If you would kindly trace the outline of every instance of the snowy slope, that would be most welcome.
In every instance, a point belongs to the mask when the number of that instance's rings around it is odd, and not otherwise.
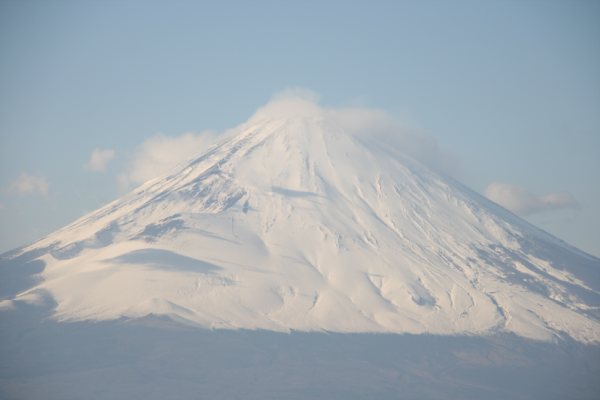
[[[245,123],[231,131],[223,141],[162,177],[149,181],[135,191],[12,255],[33,254],[45,263],[39,281],[0,302],[2,308],[14,307],[17,302],[40,302],[49,295],[56,304],[55,317],[59,320],[104,320],[162,315],[190,324],[214,328],[355,332],[431,333],[438,334],[486,334],[509,332],[532,339],[551,340],[566,335],[583,342],[600,342],[600,261],[546,234],[456,182],[432,170],[377,137],[355,134],[339,121],[338,115],[304,100],[287,100],[271,103]]]

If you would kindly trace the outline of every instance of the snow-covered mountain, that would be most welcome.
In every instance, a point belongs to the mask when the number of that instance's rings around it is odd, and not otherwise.
[[[15,291],[5,279],[1,308],[12,308],[19,302],[37,303],[50,296],[55,303],[54,315],[57,320],[104,320],[161,315],[189,324],[213,328],[353,332],[373,332],[483,335],[508,331],[531,339],[550,340],[565,335],[582,342],[600,342],[600,260],[578,250],[536,228],[460,184],[426,166],[376,135],[358,134],[339,121],[339,115],[305,100],[289,99],[270,104],[231,132],[219,143],[163,176],[150,181],[130,193],[30,246],[3,257],[36,257],[45,264],[37,280]]]

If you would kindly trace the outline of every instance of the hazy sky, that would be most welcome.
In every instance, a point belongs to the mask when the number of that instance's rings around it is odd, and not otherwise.
[[[459,161],[456,174],[463,183],[503,204],[549,232],[593,254],[600,256],[600,2],[594,1],[301,1],[237,1],[6,1],[0,3],[0,252],[31,242],[119,196],[127,188],[155,171],[150,168],[180,155],[182,149],[202,148],[209,138],[244,121],[278,92],[295,86],[315,91],[325,106],[362,106],[382,109],[406,126],[426,132]]]

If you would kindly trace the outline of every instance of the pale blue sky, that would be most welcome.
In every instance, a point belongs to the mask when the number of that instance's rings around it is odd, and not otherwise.
[[[304,87],[318,92],[325,106],[360,105],[381,108],[411,126],[425,130],[461,161],[460,180],[481,193],[492,181],[516,185],[536,195],[567,191],[578,202],[579,208],[548,210],[526,217],[544,229],[595,255],[600,255],[600,17],[599,1],[390,1],[219,2],[183,1],[5,1],[0,2],[0,252],[30,242],[119,196],[117,176],[125,168],[137,146],[157,132],[172,136],[209,129],[222,130],[242,122],[275,93],[290,87]],[[93,172],[83,167],[94,148],[114,149],[117,155],[103,172]],[[13,183],[25,174],[47,181],[47,194],[34,177],[23,187]]]

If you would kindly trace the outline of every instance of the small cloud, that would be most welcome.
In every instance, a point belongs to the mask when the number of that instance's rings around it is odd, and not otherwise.
[[[256,111],[250,120],[254,121],[303,117],[317,117],[322,115],[323,109],[318,105],[319,97],[315,92],[306,89],[298,88],[292,88],[274,94],[269,102]]]
[[[540,196],[529,192],[522,188],[504,183],[494,182],[486,187],[484,194],[487,198],[495,202],[513,212],[524,216],[553,210],[569,208],[578,208],[579,206],[575,198],[568,193],[562,192],[545,194]]]
[[[120,188],[123,191],[130,189],[132,185],[140,184],[167,172],[178,164],[200,154],[210,146],[214,141],[216,137],[215,133],[207,131],[200,133],[186,133],[176,137],[159,134],[153,136],[147,139],[136,149],[132,159],[126,171],[117,177],[117,181]]]
[[[49,185],[45,178],[31,175],[26,172],[22,172],[18,178],[9,186],[9,192],[19,194],[29,194],[38,193],[44,196],[48,194]]]
[[[92,151],[89,161],[86,163],[85,168],[91,171],[100,172],[105,170],[109,162],[114,158],[115,154],[115,149],[103,149],[97,148]]]

